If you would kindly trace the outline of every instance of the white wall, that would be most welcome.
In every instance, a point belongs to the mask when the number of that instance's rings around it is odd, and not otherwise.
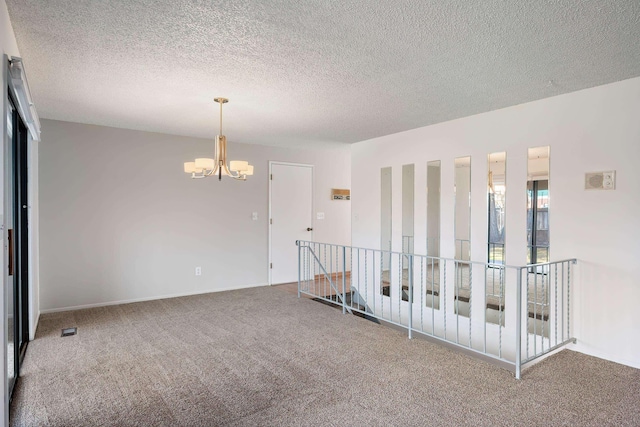
[[[228,143],[229,158],[247,160],[255,166],[255,174],[245,182],[213,179],[193,180],[183,172],[183,161],[213,155],[214,139],[199,139],[48,120],[43,120],[42,140],[39,154],[40,176],[40,261],[41,277],[40,304],[43,312],[73,307],[214,291],[268,284],[268,162],[272,160],[314,164],[314,209],[325,214],[325,219],[313,223],[315,241],[350,244],[350,202],[331,200],[331,188],[350,188],[350,147],[302,150],[240,144]],[[195,277],[195,266],[202,266],[202,276]],[[252,221],[252,212],[258,212],[259,221]]]
[[[403,165],[402,170],[402,190],[403,194],[402,199],[402,209],[403,217],[402,222],[403,236],[413,236],[414,232],[414,203],[415,181],[414,172],[415,168],[413,164],[408,165]]]
[[[6,1],[2,0],[0,3],[0,44],[2,47],[2,52],[10,56],[19,56],[19,52],[15,36],[6,5]],[[6,71],[3,66],[3,73]]]
[[[557,260],[575,257],[579,259],[578,273],[573,292],[573,333],[578,339],[576,350],[640,368],[640,334],[637,327],[637,306],[640,299],[640,264],[637,260],[640,250],[640,228],[637,217],[640,210],[640,78],[628,80],[358,143],[352,146],[353,245],[374,248],[379,245],[380,167],[392,165],[396,175],[404,163],[416,163],[416,180],[425,176],[426,161],[442,159],[441,236],[442,257],[454,257],[454,161],[456,157],[470,155],[472,180],[471,223],[472,260],[486,260],[487,216],[487,155],[492,152],[507,151],[506,251],[508,265],[526,264],[526,208],[527,148],[550,145],[551,259]],[[587,171],[617,170],[617,187],[615,191],[584,191],[584,175]],[[426,230],[424,223],[426,192],[416,192],[416,242],[424,241]],[[398,251],[401,243],[402,212],[393,211],[393,247]],[[402,203],[394,197],[402,192],[397,180],[393,183],[394,207]],[[424,253],[420,244],[416,243],[416,253]]]

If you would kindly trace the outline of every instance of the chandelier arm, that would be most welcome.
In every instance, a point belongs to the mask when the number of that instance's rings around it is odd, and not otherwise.
[[[229,169],[227,163],[224,163],[222,167],[225,174],[230,177],[235,178],[240,174],[238,174],[234,175]]]
[[[246,181],[246,175],[242,175],[238,174],[239,175],[233,175],[230,177],[236,180]]]
[[[203,177],[208,177],[213,176],[217,173],[219,168],[218,163],[219,162],[216,162],[214,168],[210,171],[206,173],[203,172]]]
[[[229,170],[227,164],[224,164],[224,170],[227,175],[228,176],[234,179],[239,180],[246,181],[246,175],[240,174],[240,172],[236,171],[235,174]]]

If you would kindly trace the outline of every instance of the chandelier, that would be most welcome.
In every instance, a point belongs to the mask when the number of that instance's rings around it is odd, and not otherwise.
[[[222,133],[222,108],[223,104],[228,102],[228,99],[219,97],[213,100],[220,104],[220,134],[216,136],[215,145],[215,159],[207,158],[197,158],[192,162],[184,162],[184,169],[185,173],[191,174],[191,178],[197,179],[216,176],[221,180],[223,175],[239,180],[246,180],[246,177],[253,175],[253,166],[246,161],[232,161],[227,165],[226,137]]]

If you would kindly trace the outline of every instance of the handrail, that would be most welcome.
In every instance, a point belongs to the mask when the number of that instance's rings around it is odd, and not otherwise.
[[[298,295],[304,294],[342,307],[343,313],[349,312],[407,329],[409,338],[417,336],[448,343],[486,360],[496,362],[513,371],[519,380],[523,366],[565,345],[577,341],[571,335],[571,299],[574,258],[520,266],[509,265],[359,247],[298,240]],[[341,274],[342,290],[337,285]],[[347,286],[352,297],[347,301]],[[327,281],[317,279],[323,276]]]
[[[297,247],[301,243],[312,243],[320,245],[325,245],[337,247],[343,247],[349,249],[356,249],[372,251],[379,251],[387,254],[402,255],[410,255],[416,257],[423,257],[428,259],[450,261],[469,264],[484,265],[496,268],[508,268],[512,269],[523,268],[528,268],[568,262],[577,263],[577,258],[571,258],[541,263],[521,265],[514,265],[477,261],[465,260],[453,258],[433,256],[415,253],[409,253],[361,247],[319,242],[314,242],[302,240],[296,240]]]
[[[328,280],[331,288],[335,291],[336,298],[340,298],[342,304],[350,314],[351,311],[346,305],[345,299],[333,282],[329,274],[324,267],[322,263],[315,253],[311,247],[308,247],[310,253],[316,260],[324,275]]]

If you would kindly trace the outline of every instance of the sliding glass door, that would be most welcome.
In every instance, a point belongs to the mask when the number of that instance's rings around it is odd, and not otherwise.
[[[8,342],[7,355],[7,371],[9,394],[11,396],[29,340],[29,314],[28,285],[29,281],[28,248],[28,185],[27,181],[28,151],[28,131],[23,121],[15,108],[13,101],[9,99],[7,126],[8,145],[7,149],[8,167],[6,192],[7,214],[6,222],[8,239],[7,274],[8,299],[7,304],[7,317],[6,322]]]

